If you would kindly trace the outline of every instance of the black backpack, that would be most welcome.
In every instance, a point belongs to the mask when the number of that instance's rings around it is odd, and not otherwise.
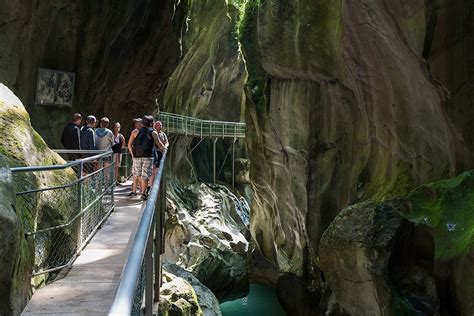
[[[152,150],[154,142],[153,138],[152,137],[153,128],[148,128],[144,127],[139,130],[139,133],[135,139],[133,143],[133,148],[134,156],[137,157],[152,157]]]

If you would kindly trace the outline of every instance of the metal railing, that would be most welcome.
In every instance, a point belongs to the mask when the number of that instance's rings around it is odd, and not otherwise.
[[[145,297],[145,315],[152,315],[153,303],[159,301],[159,290],[161,283],[161,255],[163,252],[163,229],[164,213],[166,197],[166,187],[163,176],[166,157],[166,151],[161,159],[157,175],[154,180],[146,205],[143,211],[135,237],[134,242],[129,254],[127,262],[122,272],[121,278],[109,315],[139,315],[141,308],[144,294]]]
[[[205,120],[164,112],[160,112],[156,119],[161,121],[163,124],[163,130],[168,133],[172,133],[203,138],[207,137],[214,138],[245,138],[246,125],[245,123],[235,122],[217,121]]]
[[[33,270],[33,275],[55,271],[71,265],[79,253],[87,243],[101,224],[108,216],[114,207],[114,195],[115,177],[114,162],[111,151],[85,151],[57,150],[59,154],[91,156],[59,165],[20,167],[11,168],[16,192],[16,209],[24,218],[24,230],[34,246],[35,258]]]

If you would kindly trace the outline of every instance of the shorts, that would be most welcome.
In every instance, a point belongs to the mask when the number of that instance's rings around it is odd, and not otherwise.
[[[152,168],[153,158],[151,157],[141,157],[137,158],[133,158],[133,162],[132,171],[133,176],[140,176],[146,178],[150,178],[152,174]]]

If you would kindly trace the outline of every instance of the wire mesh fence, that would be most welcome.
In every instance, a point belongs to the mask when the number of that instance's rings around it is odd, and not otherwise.
[[[16,192],[16,210],[25,217],[23,230],[26,232],[26,236],[33,242],[35,250],[35,261],[33,269],[33,275],[44,273],[60,269],[72,263],[76,255],[83,247],[114,207],[115,163],[111,151],[76,161],[60,166],[49,166],[12,168]]]

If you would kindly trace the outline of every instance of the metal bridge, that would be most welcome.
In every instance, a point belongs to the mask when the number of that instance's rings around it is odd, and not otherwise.
[[[184,116],[166,112],[159,112],[156,118],[163,123],[163,130],[168,133],[177,134],[194,137],[204,138],[208,137],[213,139],[224,138],[231,138],[236,139],[245,137],[246,127],[246,123],[221,121],[203,120],[192,117]]]
[[[23,226],[27,243],[34,247],[35,258],[31,278],[41,277],[53,282],[36,291],[22,313],[24,315],[135,315],[152,315],[154,302],[158,302],[161,281],[161,263],[164,205],[166,190],[162,180],[166,153],[164,153],[147,201],[131,199],[125,195],[130,191],[128,186],[116,186],[115,173],[117,169],[126,177],[130,169],[128,155],[123,154],[121,168],[114,168],[120,160],[110,152],[90,151],[80,151],[81,155],[93,156],[58,165],[11,168],[16,192],[16,211],[31,220]],[[56,217],[50,227],[42,227],[41,216],[50,216],[54,213]],[[49,186],[40,184],[34,179],[48,179],[56,184]],[[60,154],[79,153],[65,150],[58,150]]]
[[[197,119],[193,117],[184,116],[166,112],[160,112],[156,117],[156,119],[162,122],[164,131],[170,134],[174,134],[191,137],[200,138],[200,140],[195,147],[191,149],[191,153],[206,137],[213,141],[213,181],[215,184],[218,176],[217,172],[216,155],[216,144],[219,139],[232,139],[232,142],[230,150],[232,151],[231,158],[232,186],[234,186],[235,178],[235,143],[239,140],[237,139],[245,138],[246,132],[246,124],[239,122],[218,121]],[[227,154],[226,156],[222,165],[224,165]]]
[[[164,249],[164,230],[163,225],[166,202],[166,188],[163,175],[166,157],[164,153],[147,201],[143,202],[125,197],[129,187],[116,186],[116,172],[120,170],[125,177],[130,173],[130,156],[122,153],[120,159],[111,152],[56,150],[60,155],[77,154],[88,157],[58,165],[11,168],[15,185],[17,212],[29,219],[23,229],[28,244],[34,248],[34,263],[31,278],[41,277],[48,282],[54,281],[36,291],[23,312],[24,315],[137,315],[141,314],[152,315],[157,306],[161,281],[161,255]],[[232,138],[232,174],[234,174],[234,143],[245,136],[245,123],[208,121],[162,112],[156,118],[162,121],[164,130],[168,133],[200,138],[199,144],[205,138],[213,139],[214,181],[216,180],[216,143],[218,139]],[[41,223],[41,217],[56,216],[49,227]],[[44,183],[55,183],[47,187]],[[116,167],[121,161],[120,168]]]

